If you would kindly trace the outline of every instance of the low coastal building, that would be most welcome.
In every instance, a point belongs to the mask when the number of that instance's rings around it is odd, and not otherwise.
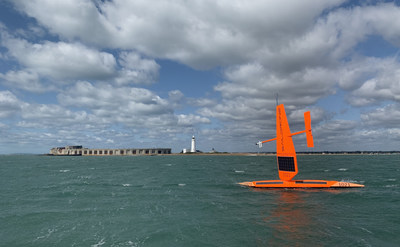
[[[50,155],[67,156],[112,156],[110,155],[117,156],[142,155],[152,155],[171,154],[171,148],[144,148],[136,149],[138,148],[116,149],[93,149],[85,148],[82,146],[66,146],[64,147],[55,147],[50,150]]]

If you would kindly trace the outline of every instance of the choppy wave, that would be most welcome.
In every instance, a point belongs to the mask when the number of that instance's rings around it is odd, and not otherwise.
[[[104,238],[103,238],[97,243],[90,246],[93,247],[98,247],[104,245],[106,243]]]
[[[76,157],[72,159],[65,157],[0,157],[0,192],[2,196],[0,206],[0,229],[5,229],[0,245],[9,246],[125,246],[264,246],[315,245],[338,246],[342,245],[359,246],[397,246],[399,223],[394,221],[400,209],[398,204],[400,173],[392,169],[381,169],[383,164],[398,164],[400,156],[361,156],[325,156],[299,156],[299,179],[324,179],[365,184],[365,188],[334,190],[258,190],[237,185],[238,182],[277,178],[276,158],[272,157],[240,157],[239,156],[188,156],[184,157],[170,156],[109,158],[93,157]]]

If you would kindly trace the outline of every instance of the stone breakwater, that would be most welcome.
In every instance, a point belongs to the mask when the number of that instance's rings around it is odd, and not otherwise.
[[[142,155],[152,155],[171,154],[171,148],[134,148],[112,149],[97,149],[85,148],[82,146],[67,146],[65,147],[56,147],[51,149],[49,154],[57,156],[112,156],[110,155],[117,156]]]

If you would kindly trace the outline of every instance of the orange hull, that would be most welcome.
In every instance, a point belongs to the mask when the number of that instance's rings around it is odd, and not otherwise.
[[[357,184],[348,182],[330,181],[322,180],[292,180],[288,181],[278,180],[265,180],[261,181],[243,182],[238,184],[251,187],[258,188],[355,188],[364,187],[364,185]]]

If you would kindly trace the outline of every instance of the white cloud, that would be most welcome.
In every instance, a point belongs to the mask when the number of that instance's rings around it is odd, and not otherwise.
[[[320,125],[316,125],[312,124],[314,141],[315,145],[315,150],[334,150],[338,151],[349,150],[354,150],[354,148],[361,147],[359,144],[360,138],[356,132],[358,131],[357,128],[359,125],[356,121],[339,119],[336,119],[321,123]],[[353,144],[357,142],[357,145]]]
[[[168,94],[170,101],[175,102],[173,103],[177,103],[180,102],[183,98],[184,100],[184,95],[181,91],[177,90],[172,90],[174,91],[170,91]]]
[[[160,66],[153,60],[149,59],[144,59],[140,57],[140,55],[135,52],[122,52],[119,56],[119,63],[123,68],[119,71],[119,75],[116,79],[116,83],[119,85],[123,85],[131,83],[138,84],[150,84],[156,82],[158,79]]]
[[[30,16],[36,18],[42,25],[50,30],[54,34],[73,40],[76,38],[81,38],[84,40],[90,40],[94,43],[107,43],[111,37],[107,27],[109,26],[106,22],[105,18],[97,9],[94,1],[86,0],[82,1],[80,0],[60,1],[44,0],[20,1],[18,0],[13,2],[18,8]]]
[[[336,73],[339,75],[339,87],[349,92],[347,99],[350,104],[354,106],[363,106],[375,104],[386,100],[398,102],[400,101],[400,64],[397,57],[376,58],[372,57],[364,57],[357,56],[353,60],[343,63]]]
[[[85,111],[77,112],[73,112],[58,105],[44,104],[30,104],[26,103],[21,105],[22,110],[21,115],[23,119],[32,120],[38,121],[42,123],[44,127],[54,124],[67,126],[71,126],[71,124],[76,124],[78,125],[87,120],[88,115]]]
[[[365,125],[374,127],[376,129],[395,129],[400,130],[400,106],[397,102],[396,104],[392,104],[382,107],[378,108],[366,113],[361,114],[361,119],[362,121]]]
[[[188,104],[189,104],[200,107],[210,107],[216,105],[218,103],[216,99],[204,98],[187,98]]]
[[[108,111],[103,113],[106,115],[110,114],[113,115],[125,113],[134,116],[155,115],[173,112],[172,109],[168,107],[168,102],[146,89],[140,88],[130,88],[124,87],[120,88],[116,88],[106,84],[99,84],[93,85],[90,83],[81,81],[69,89],[58,96],[59,100],[62,105],[87,108],[99,112]]]
[[[180,114],[178,116],[177,114],[178,120],[178,125],[181,126],[193,126],[196,124],[209,124],[211,121],[207,118],[198,116],[191,114],[188,115]]]
[[[27,68],[19,71],[10,71],[5,74],[0,74],[0,78],[4,79],[7,85],[33,92],[41,92],[55,90],[51,84],[45,85],[39,82],[41,78],[50,78],[55,83],[60,84],[59,81],[83,79],[86,80],[106,80],[115,81],[116,85],[139,84],[150,84],[158,81],[160,67],[154,60],[143,58],[136,52],[120,52],[118,61],[121,68],[119,69],[113,55],[109,53],[90,48],[80,43],[50,42],[38,43],[34,44],[22,39],[12,37],[5,30],[1,34],[3,39],[1,44],[8,49],[10,55]]]
[[[372,35],[379,36],[395,47],[400,47],[400,24],[396,21],[400,13],[400,8],[393,3],[356,7],[337,7],[345,1],[247,1],[243,0],[201,1],[101,1],[77,0],[58,2],[47,0],[20,1],[13,1],[19,10],[36,19],[38,27],[29,26],[31,32],[16,32],[10,35],[1,27],[2,45],[8,49],[8,54],[1,51],[0,58],[6,60],[13,56],[18,64],[0,75],[3,86],[34,92],[43,92],[56,84],[60,93],[57,98],[61,106],[54,104],[47,105],[21,102],[10,92],[2,90],[0,105],[2,118],[20,113],[19,128],[40,128],[40,123],[47,128],[67,129],[68,125],[76,123],[87,129],[104,128],[107,133],[102,137],[92,133],[89,139],[119,142],[123,139],[114,139],[113,134],[120,133],[126,138],[141,135],[154,138],[164,135],[172,139],[197,125],[210,124],[214,129],[207,128],[199,131],[206,138],[217,140],[230,140],[235,147],[245,148],[248,142],[273,134],[275,121],[275,93],[279,94],[280,103],[285,103],[288,115],[295,128],[300,125],[303,109],[311,109],[316,133],[324,143],[341,147],[338,143],[368,140],[379,134],[387,136],[389,132],[370,130],[381,123],[375,119],[384,119],[387,127],[396,135],[397,106],[389,106],[372,110],[360,115],[365,124],[338,119],[329,119],[324,109],[313,107],[319,100],[340,90],[348,94],[344,96],[352,106],[378,105],[386,101],[398,103],[400,99],[399,63],[397,58],[371,58],[357,52],[356,46]],[[221,68],[223,80],[213,87],[222,98],[187,98],[180,90],[172,88],[166,99],[149,90],[130,86],[157,82],[161,68],[156,59],[169,59],[197,69]],[[175,114],[187,104],[198,113]],[[46,32],[51,32],[53,41],[40,40]],[[64,91],[65,80],[75,84]],[[116,132],[110,130],[112,125],[124,126]],[[36,31],[37,40],[28,41]],[[79,138],[77,131],[73,136]]]
[[[106,84],[93,84],[86,82],[79,82],[74,86],[58,95],[62,105],[30,103],[19,100],[15,95],[8,91],[0,91],[0,118],[6,118],[14,115],[16,119],[13,128],[19,131],[9,133],[7,125],[2,124],[3,137],[7,139],[9,143],[18,143],[22,145],[29,145],[39,142],[43,145],[61,145],[57,143],[66,145],[83,144],[94,147],[105,143],[109,146],[118,147],[122,145],[131,146],[135,143],[142,142],[153,146],[156,140],[165,145],[171,146],[169,138],[176,139],[176,135],[189,132],[201,124],[210,124],[210,119],[193,114],[181,114],[175,115],[168,100],[161,98],[148,90],[140,88],[116,88]]]
[[[361,106],[386,100],[397,101],[400,94],[398,79],[398,63],[396,59],[390,58],[371,58],[359,56],[352,51],[358,43],[366,39],[368,35],[381,35],[395,45],[400,32],[394,32],[386,33],[381,27],[387,24],[395,29],[399,27],[390,23],[400,12],[400,8],[390,4],[383,4],[378,6],[357,7],[349,9],[340,8],[318,19],[315,25],[301,31],[292,36],[288,35],[289,39],[278,44],[267,42],[266,46],[262,48],[255,62],[229,67],[225,71],[225,81],[217,85],[214,89],[221,93],[222,101],[214,106],[201,108],[200,113],[205,116],[214,117],[224,121],[244,121],[250,122],[273,117],[275,94],[279,94],[280,102],[285,104],[291,110],[301,109],[305,106],[313,105],[320,99],[328,95],[335,94],[337,85],[350,93],[348,100],[353,105]]]
[[[248,121],[270,118],[274,111],[275,101],[275,97],[278,92],[279,99],[289,107],[301,108],[305,106],[314,104],[316,101],[324,96],[334,93],[333,87],[336,76],[334,72],[323,68],[311,68],[285,75],[278,74],[265,68],[259,64],[248,64],[227,70],[225,74],[228,80],[216,86],[215,90],[220,92],[223,98],[222,102],[214,106],[202,108],[199,112],[206,116],[216,117],[223,120]]]
[[[350,71],[353,81],[359,86],[354,88],[350,95],[349,102],[353,105],[358,106],[362,106],[371,104],[375,104],[382,101],[387,100],[398,102],[400,101],[400,64],[396,58],[370,58],[363,61],[363,62],[356,65],[352,74]]]
[[[170,96],[173,101],[171,102],[167,99],[162,98],[147,89],[130,87],[115,88],[110,85],[102,84],[98,84],[94,85],[88,82],[78,82],[75,86],[58,95],[58,99],[62,105],[67,106],[84,108],[90,110],[97,118],[101,119],[105,122],[114,123],[120,123],[130,127],[139,128],[160,128],[160,132],[169,128],[176,129],[180,126],[187,127],[202,123],[210,123],[207,118],[198,116],[191,114],[187,115],[181,114],[175,116],[173,107],[176,103],[174,97]],[[178,91],[171,93],[179,96]]]
[[[11,88],[17,88],[36,93],[41,93],[47,91],[54,90],[54,87],[47,85],[46,86],[41,83],[39,79],[39,75],[35,72],[30,70],[22,70],[18,71],[9,71],[5,74],[0,73],[0,77],[2,84]]]
[[[308,66],[324,66],[337,63],[342,58],[359,42],[371,34],[378,34],[394,44],[399,44],[400,39],[398,35],[400,28],[393,20],[399,15],[400,9],[392,3],[373,6],[356,7],[348,9],[339,8],[320,18],[322,12],[341,4],[344,1],[282,1],[278,2],[262,1],[254,1],[250,4],[246,1],[168,1],[157,1],[150,4],[146,1],[127,2],[120,0],[103,2],[81,1],[70,1],[63,3],[35,0],[37,1],[17,1],[17,6],[29,15],[37,19],[41,24],[62,37],[71,40],[78,38],[82,41],[110,48],[133,49],[152,57],[172,59],[193,67],[203,69],[218,66],[226,66],[245,63],[252,60],[276,70],[292,71],[301,70]]]
[[[349,52],[354,48],[356,44],[364,40],[370,35],[378,35],[383,36],[384,39],[396,45],[400,45],[399,40],[400,25],[393,21],[400,15],[400,8],[393,3],[388,3],[386,4],[380,4],[373,6],[359,6],[348,9],[341,8],[328,14],[326,18],[320,19],[308,35],[314,36],[316,40],[326,41],[324,42],[329,45],[327,48],[322,50],[322,55],[329,51],[330,56],[336,60],[340,59],[349,55]],[[306,39],[304,43],[308,43]],[[323,35],[325,33],[328,35]]]
[[[267,51],[272,51],[309,27],[317,16],[324,10],[337,5],[343,1],[288,1],[273,2],[259,1],[254,1],[250,4],[246,1],[241,0],[233,1],[178,1],[174,2],[166,1],[158,1],[150,3],[146,1],[128,1],[116,0],[111,2],[71,1],[60,3],[46,0],[38,1],[17,1],[17,5],[22,11],[35,18],[45,27],[64,38],[71,40],[78,38],[85,42],[107,47],[127,49],[134,49],[152,57],[172,59],[196,68],[209,68],[220,65],[228,65],[234,63],[240,63],[264,50],[267,43]]]
[[[19,113],[19,112],[21,109],[21,103],[16,97],[16,96],[9,91],[0,91],[0,118],[8,117],[8,116]]]
[[[102,52],[89,48],[79,43],[52,42],[48,41],[41,43],[33,44],[25,40],[11,37],[3,33],[3,40],[2,44],[8,49],[10,54],[31,71],[34,71],[41,75],[63,80],[76,79],[104,79],[111,78],[115,73],[116,62],[114,57],[111,53]]]

